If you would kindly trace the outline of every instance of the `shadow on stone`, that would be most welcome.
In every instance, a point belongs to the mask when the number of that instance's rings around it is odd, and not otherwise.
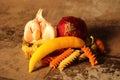
[[[117,26],[105,26],[101,27],[98,25],[89,29],[89,34],[101,39],[103,42],[105,46],[107,53],[108,55],[111,50],[109,46],[108,45],[109,40],[115,37],[118,33],[117,29],[118,31],[120,28]],[[119,28],[119,29],[118,30],[118,28]]]

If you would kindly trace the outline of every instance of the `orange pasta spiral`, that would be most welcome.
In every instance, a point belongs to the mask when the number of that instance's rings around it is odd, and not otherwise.
[[[50,67],[52,68],[56,68],[60,62],[71,54],[73,54],[71,53],[75,50],[70,48],[66,50],[61,54],[54,59],[54,60],[50,62]]]
[[[42,61],[42,66],[46,66],[49,65],[50,62],[56,58],[56,56],[51,56],[53,57],[49,56],[47,56],[43,58]]]
[[[88,57],[90,62],[92,66],[96,65],[98,62],[96,59],[95,53],[94,55],[93,53],[90,49],[89,47],[83,46],[85,47],[81,48],[82,50],[86,56],[87,57]]]

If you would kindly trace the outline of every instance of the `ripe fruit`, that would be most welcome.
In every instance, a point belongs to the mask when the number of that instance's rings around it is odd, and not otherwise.
[[[84,39],[86,39],[87,35],[87,28],[86,24],[82,19],[72,16],[66,16],[68,17],[63,17],[59,22],[57,26],[58,26],[57,31],[58,29],[58,36],[73,36],[78,37]]]

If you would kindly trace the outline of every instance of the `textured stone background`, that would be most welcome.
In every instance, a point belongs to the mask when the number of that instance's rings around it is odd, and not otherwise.
[[[47,73],[49,69],[48,67],[44,68],[32,73],[32,74],[28,73],[28,65],[29,61],[25,59],[23,54],[22,53],[21,49],[21,45],[24,28],[26,22],[34,18],[36,13],[40,7],[44,9],[43,15],[46,19],[46,20],[50,22],[54,25],[56,25],[59,20],[64,16],[68,16],[70,15],[82,18],[86,23],[88,27],[89,33],[94,35],[102,39],[103,40],[107,50],[107,56],[104,56],[100,58],[100,64],[94,67],[91,67],[89,62],[87,61],[84,62],[73,66],[71,66],[63,71],[64,72],[58,72],[60,71],[56,69],[51,71],[49,75],[46,78],[46,80],[119,80],[120,78],[120,49],[119,51],[120,45],[120,0],[63,0],[33,0],[0,0],[0,64],[0,80],[42,80],[43,76]]]

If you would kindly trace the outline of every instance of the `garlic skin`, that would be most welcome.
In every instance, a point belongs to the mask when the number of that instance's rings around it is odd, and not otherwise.
[[[39,9],[37,15],[36,13],[36,18],[40,23],[39,22],[41,29],[41,33],[42,33],[41,37],[43,40],[47,40],[55,38],[57,35],[56,28],[51,25],[51,23],[50,23],[43,18],[42,14],[43,10],[41,9]]]
[[[26,25],[25,24],[24,33],[24,39],[26,42],[33,43],[35,41],[39,40],[40,39],[47,40],[55,38],[57,35],[57,33],[55,27],[52,26],[51,23],[47,22],[43,17],[42,14],[43,10],[41,9],[39,9],[36,15],[35,19],[28,21]]]
[[[41,35],[41,32],[40,27],[38,23],[38,21],[36,21],[35,19],[33,20],[28,21],[26,25],[25,24],[24,35],[24,40],[27,42],[32,42],[34,40],[39,40]]]
[[[58,35],[56,35],[57,33],[54,27],[52,27],[48,25],[47,24],[47,28],[46,26],[45,29],[43,31],[44,34],[42,34],[42,39],[45,40],[49,40],[54,38]]]

